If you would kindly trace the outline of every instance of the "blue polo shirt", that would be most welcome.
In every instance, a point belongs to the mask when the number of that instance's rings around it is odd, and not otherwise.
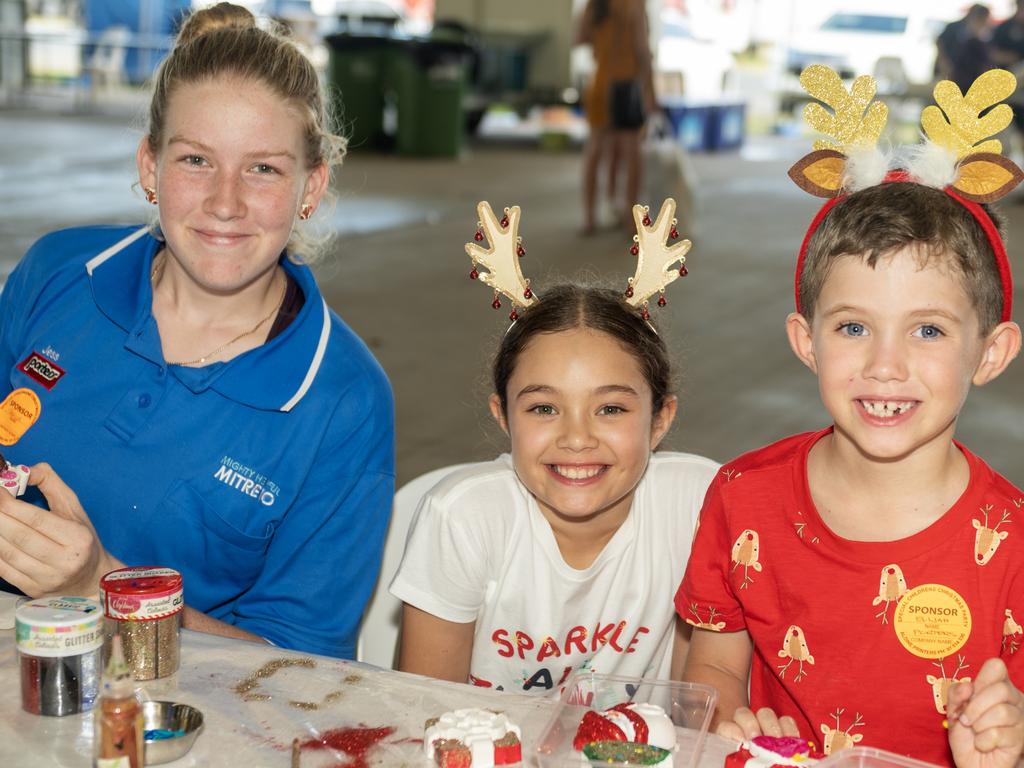
[[[301,288],[306,300],[297,318],[273,340],[228,362],[196,369],[166,364],[152,312],[151,263],[161,244],[146,228],[90,227],[55,232],[37,242],[11,275],[0,297],[0,370],[7,370],[7,391],[27,386],[40,397],[41,417],[6,454],[17,463],[49,462],[79,497],[106,549],[126,564],[171,566],[183,574],[187,604],[285,647],[353,658],[359,622],[376,580],[393,497],[394,475],[393,403],[387,378],[362,341],[327,306],[308,267],[280,261]],[[32,488],[28,500],[44,503]]]

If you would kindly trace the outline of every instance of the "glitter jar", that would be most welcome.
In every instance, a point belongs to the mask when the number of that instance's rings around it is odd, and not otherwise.
[[[104,656],[109,656],[110,642],[115,634],[120,634],[126,660],[136,680],[149,680],[167,677],[175,673],[179,667],[180,631],[184,605],[182,576],[173,569],[158,567],[126,567],[108,573],[100,579],[100,591],[105,617],[106,648]]]
[[[103,642],[102,611],[98,601],[79,597],[56,597],[30,600],[16,608],[16,642],[20,668],[22,709],[33,714],[60,716],[79,713],[91,709],[97,696],[101,672],[101,651]]]

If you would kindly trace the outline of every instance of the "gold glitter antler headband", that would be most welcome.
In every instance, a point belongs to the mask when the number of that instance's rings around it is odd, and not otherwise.
[[[814,195],[829,198],[811,223],[800,248],[795,277],[796,310],[800,312],[800,282],[807,251],[813,233],[843,194],[887,182],[911,182],[942,190],[968,210],[982,228],[993,253],[1000,278],[1003,297],[1001,321],[1010,321],[1013,296],[1012,273],[1000,232],[981,204],[999,200],[1024,180],[1024,173],[1016,164],[1001,155],[1002,143],[990,137],[1007,127],[1013,118],[1010,106],[1001,103],[1016,90],[1016,77],[1004,70],[990,70],[977,78],[964,96],[957,85],[947,80],[937,84],[934,90],[935,104],[922,110],[921,122],[927,140],[909,149],[902,159],[885,156],[875,147],[888,111],[882,102],[871,103],[875,93],[875,80],[865,75],[855,80],[848,94],[837,74],[823,65],[811,65],[801,75],[800,82],[808,92],[834,109],[831,115],[819,104],[809,104],[805,109],[805,119],[813,127],[837,139],[837,144],[821,140],[815,142],[814,150],[795,164],[788,173],[801,188]]]
[[[493,309],[499,309],[501,305],[499,293],[505,296],[513,303],[509,318],[513,323],[518,318],[517,307],[529,307],[538,300],[530,287],[530,281],[524,277],[520,268],[519,259],[526,254],[518,230],[522,210],[517,206],[504,209],[504,216],[499,222],[488,202],[482,200],[477,206],[479,220],[474,242],[465,244],[465,250],[472,262],[471,278],[479,280],[494,289]],[[489,247],[484,249],[480,244],[486,237]],[[488,272],[478,272],[478,266],[483,266]]]
[[[848,92],[837,73],[824,65],[811,65],[801,73],[800,83],[809,94],[833,109],[829,112],[819,103],[810,103],[805,107],[804,118],[810,126],[831,137],[833,141],[820,139],[814,142],[814,150],[799,161],[790,169],[789,175],[801,188],[813,195],[821,197],[834,197],[842,191],[846,181],[846,164],[852,152],[874,149],[887,120],[888,108],[883,102],[873,101],[876,90],[875,79],[869,76],[857,77]]]
[[[921,124],[928,139],[934,144],[945,148],[954,156],[957,163],[956,179],[949,185],[963,197],[978,203],[992,202],[1004,196],[1024,179],[1024,174],[1016,164],[1001,155],[1002,142],[990,138],[1010,125],[1013,117],[1012,108],[1003,101],[1013,94],[1017,85],[1015,76],[1004,70],[989,70],[978,77],[964,96],[956,84],[950,81],[941,81],[934,89],[935,105],[928,106],[922,111]]]
[[[648,206],[633,205],[633,215],[637,229],[630,252],[638,258],[635,275],[628,280],[628,287],[625,293],[628,304],[641,308],[642,319],[649,320],[648,301],[655,293],[660,293],[657,304],[663,308],[667,302],[664,296],[664,288],[679,277],[686,276],[685,257],[693,245],[690,240],[682,240],[669,245],[668,241],[678,238],[677,221],[675,217],[676,201],[668,197],[663,203],[656,220],[652,224]],[[674,262],[679,262],[679,270],[674,269]]]

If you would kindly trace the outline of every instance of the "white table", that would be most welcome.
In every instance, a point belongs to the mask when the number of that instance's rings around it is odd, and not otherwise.
[[[554,701],[442,682],[347,661],[285,651],[271,646],[216,637],[188,631],[182,633],[182,667],[174,678],[143,685],[148,698],[173,700],[197,707],[204,715],[206,725],[189,754],[169,765],[244,768],[289,768],[292,739],[311,740],[332,729],[360,727],[392,727],[396,730],[367,751],[364,765],[425,768],[429,764],[422,755],[420,742],[425,719],[461,707],[485,707],[506,712],[522,728],[524,759],[532,764],[534,746],[555,705]],[[92,735],[91,713],[60,718],[29,715],[21,709],[19,675],[13,630],[0,630],[0,767],[86,768],[91,765]],[[309,659],[314,666],[281,668],[249,693],[270,695],[269,701],[246,701],[233,689],[269,661],[285,659]],[[316,768],[354,764],[346,752],[323,749],[303,749],[301,768]],[[700,768],[720,768],[725,755],[735,746],[711,735],[707,738]]]

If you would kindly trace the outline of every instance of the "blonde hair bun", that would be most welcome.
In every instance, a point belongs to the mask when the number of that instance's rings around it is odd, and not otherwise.
[[[190,15],[182,26],[176,39],[176,45],[184,45],[211,31],[224,28],[235,28],[244,29],[256,27],[256,19],[248,9],[228,2],[221,2],[209,7],[197,10]]]

